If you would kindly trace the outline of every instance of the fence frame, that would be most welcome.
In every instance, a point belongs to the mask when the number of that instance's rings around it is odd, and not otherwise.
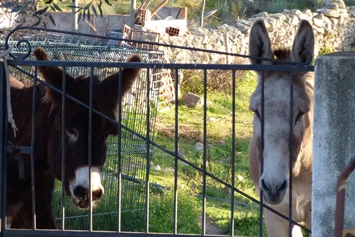
[[[242,65],[200,64],[175,64],[153,63],[128,63],[84,62],[62,61],[28,61],[17,59],[7,61],[10,66],[44,66],[73,67],[77,66],[94,68],[95,67],[116,67],[139,68],[146,69],[149,76],[149,71],[156,68],[169,69],[173,71],[175,75],[179,75],[179,70],[204,70],[204,87],[206,90],[207,70],[224,70],[232,72],[232,80],[235,81],[235,72],[239,70],[270,71],[275,71],[290,72],[292,81],[292,73],[302,71],[313,71],[314,67],[303,64],[275,65]],[[22,230],[6,229],[4,225],[6,213],[5,208],[1,208],[1,237],[14,236],[29,236],[33,237],[38,236],[100,236],[162,236],[162,234],[149,233],[149,185],[147,185],[146,193],[147,203],[146,217],[147,225],[145,233],[126,233],[119,230],[115,232],[93,231],[91,227],[89,231],[31,230]],[[177,145],[174,151],[171,151],[153,141],[149,141],[149,133],[145,136],[136,135],[147,141],[147,152],[149,152],[149,147],[153,146],[171,155],[175,158],[175,170],[177,171],[178,161],[182,161],[191,167],[202,173],[204,181],[209,177],[233,190],[232,197],[231,206],[234,207],[234,192],[235,192],[270,210],[286,219],[289,218],[275,211],[266,204],[255,199],[236,188],[231,184],[220,179],[207,171],[206,166],[206,128],[207,120],[206,111],[207,109],[204,105],[204,152],[204,164],[202,168],[190,162],[178,155]],[[0,151],[4,154],[0,158],[0,167],[2,171],[6,169],[6,142],[7,138],[6,134],[7,126],[6,114],[4,113],[6,106],[6,100],[3,99],[0,103],[1,114],[0,121]],[[187,236],[202,236],[206,234],[206,208],[203,207],[201,235],[188,235],[178,234],[177,225],[177,202],[176,198],[177,192],[177,184],[175,182],[174,209],[174,233],[164,235]],[[6,178],[0,177],[1,182],[0,187],[3,192],[6,185]],[[6,207],[6,193],[2,192],[3,195],[1,202],[2,206]],[[1,86],[5,85],[6,81],[1,75],[0,80]],[[231,228],[233,228],[234,218],[232,210],[231,213]],[[0,91],[0,98],[4,98],[4,87]],[[3,66],[0,62],[0,74],[3,75]],[[207,93],[205,89],[204,96],[205,105],[207,100]],[[149,184],[149,170],[147,171],[147,184]],[[207,193],[203,192],[204,205]],[[175,126],[178,127],[178,119],[176,113],[176,122]],[[290,219],[290,224],[299,224],[294,221]],[[175,86],[177,92],[178,83],[176,81]],[[175,103],[175,111],[178,111],[177,105]],[[300,226],[307,231],[311,231],[307,228]],[[147,123],[147,131],[149,131],[149,123]],[[175,174],[176,182],[177,182],[177,172]],[[235,111],[233,111],[233,119],[235,116]],[[204,182],[204,190],[206,187],[206,182]],[[149,90],[147,94],[149,99]],[[235,103],[235,94],[233,97]],[[176,99],[178,95],[175,93]],[[147,168],[149,169],[149,162]]]

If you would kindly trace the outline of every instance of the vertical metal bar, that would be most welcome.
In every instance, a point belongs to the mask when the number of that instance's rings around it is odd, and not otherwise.
[[[289,236],[292,236],[292,225],[293,227],[292,218],[292,194],[293,184],[292,179],[293,181],[292,174],[292,169],[293,151],[292,153],[293,145],[293,96],[293,84],[294,74],[295,73],[291,72],[290,79],[290,102],[289,121]]]
[[[178,157],[179,153],[178,144],[179,126],[178,119],[179,118],[178,113],[178,88],[179,84],[178,77],[178,69],[175,69],[175,120],[175,156],[174,163],[175,161],[174,172],[174,234],[178,233],[177,225],[178,217]]]
[[[149,153],[150,147],[150,131],[149,133],[150,127],[150,119],[149,121],[150,115],[150,89],[149,91],[150,85],[150,68],[147,68],[147,73],[146,77],[147,83],[147,99],[146,97],[147,105],[147,111],[146,130],[147,128],[146,135],[146,139],[147,145],[146,143],[147,155],[147,161],[146,180],[146,233],[149,233],[149,205],[150,199],[149,194],[149,190],[150,182],[149,184],[150,164],[150,151]]]
[[[91,176],[92,172],[92,132],[93,114],[93,91],[94,69],[95,68],[91,67],[90,74],[90,78],[89,99],[89,121],[88,142],[88,156],[89,176],[89,230],[90,232],[93,230],[92,221],[93,223],[92,212],[93,211],[92,204],[92,180]]]
[[[0,225],[1,225],[0,233],[1,237],[5,235],[6,223],[6,193],[7,195],[6,189],[7,183],[6,185],[7,179],[7,114],[6,103],[7,105],[6,89],[7,83],[5,75],[4,63],[0,61],[0,153],[1,151],[0,160],[0,168],[1,172],[0,179],[0,192],[1,190],[0,199],[0,208],[1,212],[0,215],[1,221]]]
[[[122,148],[122,134],[121,136],[122,130],[122,125],[121,127],[122,121],[122,69],[121,67],[119,72],[118,79],[118,89],[117,87],[118,93],[118,125],[117,123],[118,129],[117,143],[118,151],[118,173],[117,202],[117,214],[118,212],[117,220],[118,232],[121,232],[121,215],[122,207],[121,209],[122,199]]]
[[[202,235],[206,235],[206,182],[206,175],[207,157],[206,153],[207,143],[207,116],[207,71],[208,70],[204,69],[204,78],[203,82],[204,92],[204,105],[203,126],[203,188],[202,195],[203,193],[202,222]]]
[[[66,106],[66,69],[67,68],[63,67],[62,76],[62,129],[61,133],[62,139],[61,137],[62,149],[62,155],[61,160],[62,158],[61,166],[62,164],[61,175],[61,181],[62,179],[61,188],[61,208],[62,212],[61,219],[61,230],[65,230],[65,209],[64,204],[65,196],[64,192],[65,188],[65,167],[66,147],[66,134],[65,130],[66,126],[65,118]]]
[[[232,70],[232,151],[231,158],[232,156],[231,167],[232,172],[231,177],[231,184],[233,188],[231,190],[231,219],[230,230],[231,236],[234,236],[234,216],[235,198],[235,194],[234,190],[235,184],[235,162],[236,134],[236,126],[235,128],[236,122],[236,78],[235,74],[236,74],[235,70]]]
[[[355,156],[353,156],[350,160],[350,162],[344,167],[339,176],[337,183],[336,205],[335,216],[335,218],[334,237],[343,237],[344,219],[345,204],[346,184],[347,180],[350,174],[354,171],[355,167]]]
[[[264,109],[265,103],[264,99],[265,99],[264,95],[265,89],[265,71],[262,71],[261,78],[261,126],[261,142],[260,161],[260,178],[263,172],[264,162],[263,150],[264,152],[264,121],[265,117],[264,116]],[[263,195],[263,191],[260,187],[260,201],[259,220],[259,236],[262,237],[263,235],[263,224],[262,226],[263,220],[263,212],[264,200]]]
[[[38,71],[38,67],[36,67],[35,70],[35,74],[33,87],[32,116],[32,126],[31,147],[31,157],[30,155],[31,161],[31,186],[32,206],[32,227],[35,231],[36,227],[36,204],[35,197],[36,199],[35,190],[35,178],[34,163],[35,153],[34,155],[35,149],[35,145],[36,117],[36,101],[37,85]]]

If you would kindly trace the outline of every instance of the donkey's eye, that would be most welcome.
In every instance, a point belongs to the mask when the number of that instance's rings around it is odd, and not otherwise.
[[[67,137],[68,135],[69,141],[70,143],[74,143],[78,140],[79,136],[79,131],[77,129],[73,128],[74,129],[68,130],[66,131]]]
[[[295,118],[295,123],[296,123],[301,119],[304,114],[302,111],[298,111],[300,112],[297,114],[296,120]]]

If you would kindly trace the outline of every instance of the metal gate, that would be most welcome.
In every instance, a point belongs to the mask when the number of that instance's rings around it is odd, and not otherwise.
[[[7,129],[6,107],[7,103],[4,63],[0,65],[1,80],[0,101],[1,116],[0,121],[0,131],[1,169],[3,174],[0,178],[1,196],[1,236],[119,236],[161,235],[149,232],[150,222],[149,209],[151,189],[155,184],[150,183],[151,161],[151,154],[158,150],[166,154],[167,159],[171,159],[174,164],[174,173],[173,232],[167,234],[182,235],[178,228],[178,206],[179,168],[186,167],[201,174],[201,196],[202,200],[201,213],[201,230],[195,236],[206,235],[207,225],[206,208],[208,180],[212,180],[225,187],[230,197],[229,235],[234,236],[235,226],[234,210],[239,203],[235,200],[235,196],[241,196],[280,215],[286,219],[290,218],[273,210],[265,204],[236,187],[235,183],[238,167],[235,166],[237,154],[236,119],[238,115],[236,108],[236,72],[252,70],[261,71],[280,71],[294,73],[298,71],[313,71],[313,67],[301,65],[254,65],[236,64],[232,65],[224,64],[166,64],[158,56],[162,52],[142,51],[138,52],[136,48],[125,49],[119,48],[120,52],[116,54],[111,54],[114,49],[110,46],[95,45],[91,49],[91,61],[76,48],[71,48],[73,43],[68,43],[65,48],[57,48],[56,44],[47,45],[48,53],[52,47],[52,59],[58,59],[49,62],[26,60],[21,57],[32,52],[32,44],[27,41],[19,41],[14,51],[13,58],[9,58],[8,63],[10,70],[20,70],[19,75],[27,75],[30,82],[43,83],[36,75],[32,75],[28,71],[36,72],[37,66],[54,66],[63,68],[70,74],[84,74],[88,72],[91,76],[102,73],[103,66],[109,72],[117,68],[141,68],[143,74],[138,81],[146,86],[140,91],[142,104],[136,104],[125,111],[118,112],[119,117],[116,124],[121,132],[121,136],[112,138],[111,144],[112,150],[108,149],[108,156],[113,155],[116,165],[110,165],[110,159],[106,162],[103,176],[112,174],[116,179],[103,184],[108,189],[117,189],[111,195],[115,196],[116,202],[110,206],[107,213],[95,213],[91,207],[88,212],[78,217],[74,214],[66,217],[64,197],[61,185],[57,184],[57,201],[54,205],[58,207],[57,217],[59,230],[23,230],[11,229],[7,228],[6,207],[6,163],[8,148],[6,133],[12,132]],[[216,70],[230,73],[231,94],[233,103],[229,116],[231,117],[231,138],[228,162],[230,163],[231,175],[230,181],[226,181],[218,175],[209,171],[208,166],[209,159],[208,148],[208,103],[209,93],[206,89],[209,78],[208,73]],[[201,71],[203,76],[203,107],[202,150],[200,163],[194,163],[184,157],[179,150],[179,113],[178,76],[184,70]],[[168,148],[154,140],[154,126],[155,116],[160,111],[156,109],[162,100],[175,112],[174,135],[175,144],[173,148]],[[175,79],[172,85],[174,92],[168,102],[161,99],[159,89],[164,84],[153,78],[159,72],[167,69],[171,70],[171,75]],[[153,43],[151,44],[159,46],[162,51],[164,47],[172,47],[184,50],[196,50],[206,54],[223,54],[230,57],[248,58],[248,56],[198,49]],[[116,62],[119,54],[123,60],[127,54],[138,53],[144,58],[144,63],[128,63]],[[95,229],[94,220],[102,219],[105,223],[105,215],[113,215],[113,223],[109,223],[104,229]],[[70,228],[70,219],[81,218],[83,222],[80,227]],[[259,236],[263,236],[263,211],[260,207],[260,231]],[[130,119],[125,113],[133,112],[134,120]],[[109,61],[102,60],[96,61],[97,57],[101,58],[110,57]],[[142,161],[132,160],[137,153]],[[109,40],[109,37],[101,37],[99,42]],[[102,47],[107,48],[105,52],[99,51]],[[81,37],[93,37],[82,33]],[[37,42],[34,46],[46,46]],[[289,220],[290,224],[297,224],[294,220]],[[93,109],[90,105],[86,105],[89,111]],[[301,227],[306,231],[311,232],[307,228]],[[60,31],[52,31],[56,33],[65,33]],[[33,68],[26,71],[22,68]],[[132,214],[125,216],[125,212]],[[141,41],[130,40],[137,43]],[[143,112],[137,111],[139,107]]]

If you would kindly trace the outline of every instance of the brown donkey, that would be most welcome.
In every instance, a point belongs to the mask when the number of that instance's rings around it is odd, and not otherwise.
[[[267,205],[287,216],[289,215],[289,164],[290,160],[289,139],[292,135],[292,216],[295,221],[302,222],[311,228],[311,197],[312,175],[312,149],[313,99],[313,76],[304,72],[298,72],[293,74],[293,134],[289,134],[290,128],[290,82],[291,72],[265,71],[264,76],[264,131],[263,172],[260,173],[261,148],[262,144],[261,131],[261,85],[262,72],[258,72],[258,85],[250,99],[250,109],[255,112],[253,123],[253,133],[250,146],[250,170],[253,182],[259,195],[260,187],[263,192],[263,197]],[[275,59],[294,62],[309,62],[313,58],[314,48],[314,35],[311,25],[305,20],[301,21],[291,50],[284,49],[272,51],[270,40],[263,20],[258,20],[253,25],[250,35],[249,50],[251,56],[272,59],[268,61],[260,59],[251,59],[252,64],[274,65],[279,63],[271,60]],[[288,221],[264,208],[267,231],[269,237],[288,237]],[[297,225],[293,230],[293,237],[303,235]]]
[[[92,114],[92,146],[89,147],[88,137],[89,125],[89,110],[66,97],[65,116],[65,173],[64,180],[62,180],[62,95],[40,83],[36,86],[26,87],[12,78],[11,83],[11,96],[14,118],[16,119],[18,131],[16,138],[9,127],[8,141],[19,146],[30,146],[32,135],[32,109],[34,88],[36,88],[35,117],[34,169],[35,191],[36,227],[40,229],[50,229],[56,227],[53,213],[52,202],[55,178],[64,182],[66,192],[72,199],[77,208],[89,208],[89,174],[91,177],[92,203],[98,201],[104,195],[104,189],[101,183],[100,174],[105,161],[107,148],[106,141],[109,134],[117,135],[118,131],[117,125],[95,113]],[[7,170],[7,205],[6,214],[11,222],[11,228],[32,228],[32,208],[30,155],[23,155],[24,167],[24,172],[19,172],[17,161],[9,156]],[[122,72],[122,78],[119,78],[120,72],[115,73],[101,81],[95,76],[93,80],[93,108],[114,121],[119,99],[119,80],[121,80],[122,90],[122,95],[130,89],[139,73],[139,68],[125,68]],[[64,74],[61,68],[53,66],[40,66],[39,70],[47,83],[61,90],[62,86],[63,74],[66,79],[66,93],[89,106],[90,82],[90,76],[82,76],[74,78],[68,74]],[[38,60],[48,60],[48,56],[42,48],[38,48],[33,52]],[[141,62],[140,56],[133,56],[127,61],[132,62]],[[88,159],[90,152],[92,156],[92,172],[90,175]]]

